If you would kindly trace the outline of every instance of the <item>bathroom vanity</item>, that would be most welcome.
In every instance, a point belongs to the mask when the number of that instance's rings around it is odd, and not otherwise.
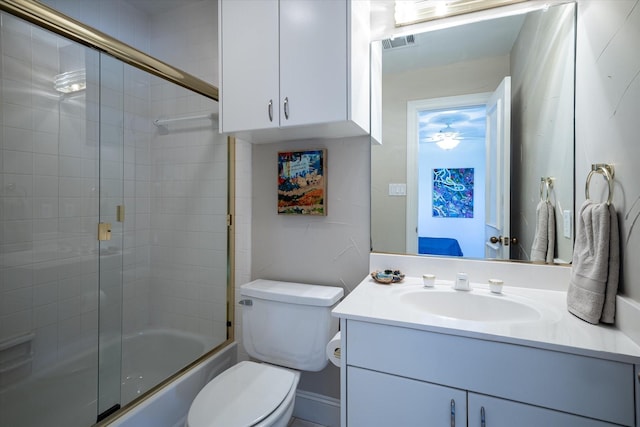
[[[451,288],[452,280],[437,280],[435,287],[425,288],[415,272],[400,283],[381,286],[368,276],[332,313],[341,319],[342,353],[341,365],[342,425],[348,427],[401,425],[405,427],[431,425],[495,427],[500,426],[636,426],[638,402],[635,391],[640,360],[640,347],[616,327],[587,324],[566,312],[566,293],[562,290],[540,289],[523,286],[505,286],[502,294],[493,294],[485,283],[475,283],[474,274],[470,274],[472,291],[456,291]],[[482,270],[482,264],[466,265],[464,261],[455,261],[458,268]],[[522,274],[521,282],[542,277],[544,274]],[[568,268],[560,273],[560,289]],[[491,273],[496,274],[495,264],[491,264]],[[443,266],[437,277],[444,277]],[[506,264],[497,268],[515,268]]]

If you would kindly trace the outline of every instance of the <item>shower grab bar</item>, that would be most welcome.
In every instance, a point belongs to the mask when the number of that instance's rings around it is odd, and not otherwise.
[[[160,118],[153,121],[154,125],[159,126],[165,126],[168,124],[177,122],[197,120],[208,119],[213,121],[215,119],[215,115],[212,112],[207,114],[185,116],[169,118]]]

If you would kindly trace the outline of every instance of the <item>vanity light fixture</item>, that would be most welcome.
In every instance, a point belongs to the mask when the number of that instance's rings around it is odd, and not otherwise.
[[[528,0],[395,0],[395,23],[396,27],[414,24],[452,16],[464,14],[523,2]]]
[[[54,87],[56,91],[66,94],[78,92],[86,89],[86,78],[85,69],[70,71],[59,74],[54,77]]]

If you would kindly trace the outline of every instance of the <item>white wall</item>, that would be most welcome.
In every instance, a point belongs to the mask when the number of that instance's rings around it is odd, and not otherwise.
[[[519,191],[512,191],[511,222],[511,234],[519,239],[519,244],[511,246],[511,257],[515,259],[528,260],[535,233],[536,207],[539,201],[540,177],[550,177],[554,179],[550,199],[556,209],[556,258],[571,262],[573,243],[573,232],[569,238],[563,236],[562,210],[574,211],[573,200],[574,187],[572,169],[574,153],[573,141],[574,127],[574,70],[575,48],[574,9],[563,4],[547,10],[528,13],[511,53],[512,99],[511,188]],[[531,46],[539,47],[531,50]]]
[[[368,136],[343,139],[300,141],[252,146],[252,153],[251,184],[252,188],[251,279],[259,278],[343,287],[346,294],[356,286],[368,272],[369,234],[370,142]],[[307,148],[327,148],[326,174],[327,178],[327,216],[277,215],[277,152]],[[300,389],[335,397],[339,397],[339,370],[332,365],[319,373],[303,373]],[[236,310],[241,311],[241,306],[236,305]]]
[[[576,206],[580,206],[585,199],[584,185],[592,163],[611,163],[615,165],[615,185],[613,202],[618,212],[622,257],[621,292],[640,303],[640,265],[637,261],[640,248],[640,233],[636,223],[640,215],[640,147],[638,141],[640,130],[640,4],[639,0],[578,0],[576,96]],[[593,199],[604,200],[607,196],[603,177],[597,176],[592,179],[590,195]]]

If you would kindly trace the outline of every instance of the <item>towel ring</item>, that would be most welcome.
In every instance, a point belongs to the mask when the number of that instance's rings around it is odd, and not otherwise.
[[[550,200],[550,194],[551,190],[553,187],[553,178],[549,177],[541,177],[540,188],[540,201],[544,201],[549,202]],[[544,191],[546,188],[546,197],[543,197]]]
[[[589,189],[590,181],[593,175],[597,173],[604,175],[608,185],[608,190],[607,205],[611,204],[613,196],[613,184],[614,170],[612,165],[606,164],[593,164],[592,168],[587,177],[585,187],[585,195],[587,200],[590,200]]]

